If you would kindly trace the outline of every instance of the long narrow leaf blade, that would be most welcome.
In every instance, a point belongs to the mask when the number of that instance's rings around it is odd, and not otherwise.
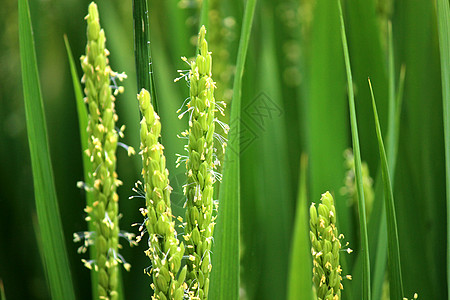
[[[384,26],[378,26],[385,23],[379,12],[379,1],[375,0],[368,0],[364,1],[354,0],[346,0],[344,8],[344,13],[346,17],[347,32],[346,32],[349,43],[350,58],[352,65],[352,69],[354,84],[356,91],[356,100],[358,104],[357,111],[358,115],[367,116],[371,115],[371,105],[369,101],[362,101],[370,98],[370,93],[367,88],[367,84],[366,79],[369,74],[372,80],[376,80],[378,88],[378,106],[380,113],[380,121],[383,126],[387,124],[388,98],[388,84],[384,51],[380,37],[384,37]],[[377,149],[376,136],[370,122],[365,123],[361,123],[358,129],[359,133],[361,151],[364,156],[364,160],[372,172],[376,171],[378,166],[378,159],[377,155],[365,155],[372,152],[371,149]],[[375,264],[371,262],[371,268]]]
[[[353,83],[348,49],[346,36],[345,32],[345,28],[340,0],[337,0],[339,6],[341,29],[341,34],[347,78],[348,90],[348,96],[350,113],[353,150],[355,162],[355,167],[356,183],[358,199],[358,208],[360,225],[361,241],[361,248],[363,255],[363,276],[362,280],[363,288],[363,294],[362,296],[364,300],[370,300],[371,298],[370,264],[368,242],[366,214],[361,166],[361,159],[359,141],[357,124],[355,106],[353,87]]]
[[[386,152],[384,147],[378,115],[371,83],[369,78],[369,83],[372,100],[373,110],[376,128],[381,164],[385,198],[388,244],[388,252],[390,291],[390,295],[391,299],[403,299],[403,288],[401,272],[400,253],[398,237],[398,233],[393,193],[388,165]]]
[[[37,214],[41,235],[47,276],[51,293],[53,299],[75,299],[70,270],[59,211],[49,150],[46,124],[40,87],[29,7],[27,0],[18,0],[19,22],[19,37],[22,75],[28,138],[31,158]]]
[[[79,127],[83,168],[84,182],[86,186],[93,186],[92,177],[89,176],[89,172],[92,168],[92,164],[87,155],[85,155],[84,150],[88,148],[88,138],[87,134],[88,118],[88,114],[86,106],[84,102],[83,93],[76,68],[75,62],[73,56],[67,36],[64,36],[65,45],[68,57],[73,86],[76,100]],[[97,287],[98,283],[98,272],[91,270],[91,282],[93,299],[98,299],[98,291]],[[85,193],[87,206],[91,206],[94,200],[93,193]],[[94,243],[89,248],[90,257],[93,259],[96,252]],[[95,230],[92,222],[88,222],[88,231],[92,232]]]
[[[345,174],[345,168],[342,162],[343,154],[348,145],[349,136],[348,132],[347,101],[344,89],[345,83],[344,64],[342,59],[336,59],[341,53],[341,40],[339,34],[339,15],[336,2],[318,1],[315,7],[314,19],[312,25],[311,52],[309,77],[307,114],[303,117],[308,120],[307,130],[310,172],[310,191],[311,199],[319,199],[324,192],[328,190],[337,197],[341,197],[339,190],[342,185]],[[350,216],[352,212],[345,199],[336,199],[336,209],[340,217],[338,222],[340,230],[347,238],[353,236],[353,228]],[[326,136],[328,138],[316,138]],[[349,291],[345,288],[344,293]]]
[[[297,204],[294,232],[292,245],[288,289],[288,300],[304,299],[311,300],[313,299],[312,288],[312,271],[311,254],[309,245],[309,226],[307,208],[308,203],[307,198],[306,184],[307,166],[307,156],[303,154],[301,158],[300,175],[300,179]]]
[[[446,175],[447,215],[447,282],[448,296],[450,300],[450,7],[448,0],[437,0],[438,27],[440,48],[442,91],[444,122],[445,156]]]
[[[133,0],[134,35],[134,41],[135,59],[137,79],[137,90],[138,92],[143,88],[149,91],[151,96],[153,106],[156,112],[159,113],[152,68],[149,26],[149,16],[147,0]]]
[[[245,61],[252,27],[254,12],[256,4],[256,0],[249,0],[246,5],[239,46],[233,89],[233,94],[230,120],[231,125],[229,137],[229,142],[225,156],[223,176],[223,182],[220,189],[219,198],[220,204],[217,225],[215,230],[213,250],[213,267],[211,276],[210,299],[239,299],[239,284],[240,280],[239,275],[239,263],[240,209],[240,146],[239,148],[240,137],[241,92]]]
[[[86,106],[84,102],[82,88],[78,76],[75,63],[73,56],[67,36],[64,36],[64,39],[69,62],[70,69],[74,90],[76,101],[78,117],[80,134],[80,138],[82,149],[88,149],[88,140],[87,133],[86,129],[88,125],[88,115]],[[89,157],[83,154],[83,163],[85,171],[85,181],[88,176],[86,176],[88,172],[90,163]],[[90,195],[90,193],[87,194]]]
[[[402,94],[405,76],[405,66],[401,68],[397,93],[396,93],[394,53],[394,47],[392,33],[392,25],[389,21],[388,26],[388,93],[389,97],[388,102],[388,127],[386,141],[386,154],[389,167],[389,172],[392,176],[391,183],[394,189],[395,169],[397,158],[401,108],[402,104]],[[387,257],[387,231],[386,216],[385,201],[380,201],[377,211],[372,213],[373,217],[368,229],[371,236],[378,236],[378,238],[372,238],[371,250],[370,253],[374,253],[372,262],[373,272],[372,299],[381,299],[383,285],[385,281],[385,276]],[[382,182],[379,170],[376,188],[376,195],[375,199],[382,199],[378,196],[381,194]]]

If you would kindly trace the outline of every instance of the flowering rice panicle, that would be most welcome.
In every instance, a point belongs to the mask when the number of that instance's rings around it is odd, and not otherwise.
[[[315,287],[318,300],[337,300],[341,299],[341,291],[343,288],[341,275],[342,271],[339,261],[339,253],[342,247],[341,242],[343,235],[338,233],[336,226],[336,212],[332,195],[328,191],[322,195],[320,204],[317,209],[314,203],[310,206],[310,238],[312,247],[311,251],[313,258],[313,280]],[[347,279],[351,279],[351,275],[347,275]],[[345,250],[350,253],[351,249]]]
[[[123,91],[123,87],[117,87],[115,83],[116,79],[122,80],[126,78],[126,74],[118,74],[112,71],[108,63],[109,52],[105,47],[105,33],[100,27],[97,5],[93,2],[89,5],[87,19],[87,39],[86,54],[81,57],[81,64],[84,74],[82,81],[85,85],[85,101],[88,106],[88,148],[85,152],[90,158],[92,165],[89,175],[93,185],[84,187],[86,191],[93,194],[94,202],[86,207],[87,216],[86,220],[93,223],[94,232],[74,233],[74,240],[79,241],[84,238],[84,245],[80,248],[81,252],[85,251],[87,246],[95,244],[96,254],[89,260],[83,260],[86,266],[98,272],[98,294],[100,299],[118,299],[118,264],[122,262],[127,270],[130,266],[118,252],[119,245],[118,240],[121,235],[130,240],[133,236],[127,233],[121,233],[119,229],[118,196],[116,190],[121,183],[116,172],[116,152],[119,137],[122,133],[124,126],[120,131],[116,130],[116,123],[118,117],[115,111],[115,95]],[[133,153],[133,147],[128,147],[129,154]],[[111,86],[111,79],[115,89],[113,94]]]
[[[184,253],[184,244],[179,242],[171,209],[170,198],[171,189],[168,178],[168,172],[162,146],[159,142],[161,127],[158,116],[151,105],[150,96],[147,90],[143,89],[138,96],[140,108],[143,116],[141,123],[141,152],[143,167],[142,173],[144,180],[144,190],[146,202],[146,207],[141,210],[145,220],[141,230],[143,235],[145,229],[149,235],[147,255],[151,261],[152,267],[148,273],[153,279],[152,287],[154,291],[153,299],[168,299],[183,300],[188,286],[184,283],[187,270],[186,266],[180,271],[181,263]]]
[[[180,156],[177,163],[186,162],[187,182],[183,189],[186,196],[186,222],[184,239],[185,239],[188,269],[187,282],[191,292],[190,296],[196,299],[208,299],[209,275],[211,271],[211,250],[215,220],[213,213],[214,207],[213,194],[213,182],[221,179],[221,175],[215,171],[218,161],[214,144],[215,138],[220,144],[224,151],[227,140],[215,132],[215,123],[219,124],[227,132],[229,127],[215,118],[215,111],[222,111],[222,108],[217,106],[214,96],[215,83],[211,77],[212,59],[211,52],[208,51],[208,44],[205,38],[206,30],[202,25],[198,37],[198,46],[199,52],[194,61],[189,63],[186,58],[181,58],[191,66],[188,74],[182,74],[181,78],[189,80],[190,94],[187,110],[180,114],[180,118],[187,113],[189,117],[189,130],[181,134],[188,139],[188,145],[184,148],[188,151],[188,156]]]

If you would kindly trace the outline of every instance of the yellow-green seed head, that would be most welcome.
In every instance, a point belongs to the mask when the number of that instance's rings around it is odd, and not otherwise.
[[[153,281],[154,295],[159,299],[180,299],[184,294],[184,289],[183,284],[186,271],[180,273],[179,279],[175,279],[181,267],[181,261],[184,254],[184,245],[178,241],[172,214],[170,202],[170,195],[171,187],[169,186],[168,173],[163,152],[163,147],[158,141],[160,136],[161,128],[159,117],[154,110],[151,104],[150,93],[143,88],[138,95],[139,106],[143,116],[141,123],[141,153],[143,165],[142,174],[144,178],[144,187],[146,203],[145,209],[147,218],[145,222],[146,228],[149,235],[149,250],[145,252],[150,258],[152,266],[152,270],[151,274]]]
[[[336,227],[336,211],[334,205],[334,200],[331,193],[327,192],[322,195],[320,204],[317,209],[314,203],[310,206],[310,238],[312,247],[311,251],[313,258],[313,281],[315,286],[318,299],[321,300],[330,299],[337,300],[341,299],[341,291],[343,288],[341,282],[342,279],[341,274],[342,270],[339,261],[339,254],[341,247],[340,236]]]
[[[213,212],[213,184],[216,179],[214,158],[217,158],[214,146],[216,116],[215,118],[216,104],[214,96],[215,84],[212,78],[212,56],[208,49],[208,44],[206,40],[206,28],[202,26],[198,35],[198,48],[199,52],[195,58],[190,64],[190,71],[187,75],[190,83],[190,97],[186,112],[189,112],[189,129],[187,133],[188,143],[186,147],[188,154],[186,161],[187,183],[184,190],[186,197],[186,224],[184,238],[187,246],[186,251],[189,258],[187,262],[188,269],[187,278],[187,284],[193,297],[200,299],[207,299],[208,295],[209,274],[212,267],[210,257],[212,236],[214,231]]]
[[[118,143],[119,133],[116,129],[117,115],[115,111],[115,98],[111,89],[111,77],[117,77],[120,81],[127,76],[123,74],[117,74],[110,69],[108,58],[109,53],[105,46],[106,39],[103,29],[101,29],[97,6],[93,1],[88,8],[86,36],[87,35],[86,53],[80,59],[84,74],[82,80],[85,85],[85,99],[88,109],[88,148],[85,152],[90,158],[92,169],[88,172],[93,185],[85,190],[93,194],[94,202],[87,207],[86,211],[89,215],[86,219],[91,222],[95,231],[91,239],[95,245],[96,253],[92,261],[85,261],[85,265],[97,271],[99,279],[98,295],[110,299],[118,299],[117,284],[117,266],[119,261],[123,262],[128,268],[129,266],[118,254],[118,236],[119,232],[118,215],[118,196],[116,191],[121,182],[117,179],[116,166],[116,151]]]

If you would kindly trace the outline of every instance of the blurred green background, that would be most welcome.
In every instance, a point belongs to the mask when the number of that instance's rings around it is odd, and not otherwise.
[[[337,7],[333,1],[317,0],[260,0],[257,7],[244,76],[241,120],[231,120],[241,122],[241,299],[285,299],[292,231],[296,201],[300,154],[305,151],[309,157],[309,200],[316,203],[324,191],[330,190],[336,198],[340,228],[355,251],[346,258],[348,268],[344,273],[351,273],[359,252],[358,227],[354,217],[355,209],[339,191],[345,183],[344,150],[351,146],[345,77]],[[417,291],[421,299],[447,299],[445,263],[446,242],[444,142],[440,68],[435,0],[347,0],[343,3],[353,73],[362,156],[375,180],[379,167],[379,158],[367,79],[369,75],[373,83],[383,132],[386,136],[388,111],[387,22],[392,21],[395,56],[395,76],[397,83],[401,65],[407,66],[400,123],[394,193],[396,203],[405,293],[410,296]],[[13,0],[3,0],[0,12],[0,184],[0,278],[4,283],[7,299],[50,299],[39,252],[38,233],[22,92],[18,42],[17,3]],[[84,19],[89,1],[64,0],[30,1],[32,19],[56,185],[72,274],[78,299],[90,299],[89,272],[80,261],[84,256],[76,253],[79,246],[72,242],[72,233],[87,229],[84,219],[85,195],[75,185],[83,176],[76,108],[63,35],[67,33],[75,58],[83,54],[86,40]],[[177,69],[188,69],[180,56],[194,56],[200,2],[193,0],[149,1],[150,29],[154,73],[163,129],[163,139],[170,175],[175,213],[181,213],[184,170],[175,168],[175,153],[182,153],[183,141],[175,137],[186,127],[186,119],[178,120],[176,112],[188,95],[186,82],[172,82],[178,76]],[[133,47],[132,1],[99,0],[100,19],[106,33],[111,65],[115,71],[126,71],[125,93],[116,99],[119,123],[127,125],[124,142],[139,149],[139,118]],[[213,76],[217,83],[216,99],[229,101],[244,4],[241,0],[222,1],[210,0],[210,15],[208,37],[214,60]],[[143,204],[138,200],[128,200],[134,183],[140,178],[140,157],[127,157],[125,150],[118,149],[118,174],[124,185],[119,188],[122,229],[137,233],[137,228],[130,225],[142,221],[139,209]],[[142,271],[150,264],[143,252],[145,248],[143,244],[131,249],[125,244],[121,254],[132,264],[131,272],[123,272],[125,299],[148,299],[151,293],[149,278]],[[357,296],[360,280],[354,276],[353,283],[344,282],[345,287]],[[369,243],[376,243],[378,236],[369,236]],[[344,300],[352,296],[344,293]]]

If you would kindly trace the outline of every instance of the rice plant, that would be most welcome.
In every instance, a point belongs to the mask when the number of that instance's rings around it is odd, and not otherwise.
[[[0,99],[1,180],[0,199],[0,299],[349,299],[449,299],[450,264],[449,197],[450,193],[449,78],[450,7],[447,0],[342,0],[220,1],[216,0],[120,1],[5,1],[1,12]],[[125,246],[122,237],[128,238],[135,247]],[[119,84],[122,72],[128,77]]]

